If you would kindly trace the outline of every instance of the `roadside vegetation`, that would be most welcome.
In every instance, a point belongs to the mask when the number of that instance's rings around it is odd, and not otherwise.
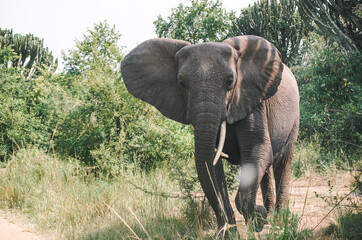
[[[13,33],[16,29],[0,29],[0,213],[7,215],[21,215],[35,226],[36,231],[52,239],[211,239],[214,232],[215,220],[199,185],[193,163],[193,133],[191,128],[165,118],[156,109],[130,96],[123,83],[119,65],[127,51],[117,44],[122,34],[105,20],[96,24],[85,33],[83,39],[76,41],[73,49],[63,54],[64,69],[56,72],[58,61],[37,37],[30,34],[23,36]],[[352,176],[350,195],[336,196],[331,193],[320,195],[337,213],[337,222],[317,233],[312,229],[300,229],[300,216],[287,209],[269,216],[270,230],[264,235],[268,239],[359,239],[362,235],[361,224],[362,212],[360,196],[362,191],[361,118],[361,100],[362,58],[358,35],[353,30],[359,32],[362,15],[360,2],[351,0],[341,8],[330,8],[325,14],[340,17],[328,19],[339,21],[332,26],[350,30],[345,35],[349,40],[346,44],[314,23],[326,21],[318,11],[312,18],[302,11],[311,1],[279,0],[259,0],[254,5],[242,10],[239,17],[235,12],[229,13],[222,8],[221,2],[208,0],[192,0],[190,6],[175,8],[167,19],[158,18],[154,23],[158,37],[173,37],[193,42],[220,41],[236,34],[255,34],[265,37],[279,48],[297,78],[301,97],[301,126],[293,166],[293,178],[298,179],[316,174],[325,175],[343,172]],[[247,231],[246,239],[258,239],[262,236]],[[228,177],[229,188],[236,189],[235,179]],[[237,169],[226,164],[226,172],[235,173]],[[332,7],[340,1],[328,0]],[[283,37],[283,43],[279,38],[285,32],[291,33]],[[254,25],[245,25],[251,19]]]

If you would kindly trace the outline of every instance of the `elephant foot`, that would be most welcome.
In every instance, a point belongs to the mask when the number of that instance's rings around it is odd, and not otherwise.
[[[239,234],[236,226],[234,225],[231,226],[227,224],[223,225],[225,226],[220,226],[218,227],[214,237],[214,239],[218,240],[229,239],[231,240],[240,239],[240,235]]]
[[[260,232],[263,230],[264,226],[267,222],[267,211],[265,207],[260,205],[257,205],[255,210],[253,214],[253,219],[251,223],[254,231],[256,232]]]

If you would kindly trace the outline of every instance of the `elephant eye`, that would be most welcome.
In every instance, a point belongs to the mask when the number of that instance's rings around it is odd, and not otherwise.
[[[226,82],[226,86],[229,87],[232,85],[234,80],[233,77],[232,77],[228,78],[228,80]]]
[[[183,81],[179,81],[179,85],[183,90],[185,87],[185,83]]]

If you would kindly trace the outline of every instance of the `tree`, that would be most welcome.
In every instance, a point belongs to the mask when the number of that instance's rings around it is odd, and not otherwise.
[[[222,7],[222,3],[218,0],[214,2],[211,0],[191,0],[191,6],[184,7],[182,3],[176,8],[172,9],[171,15],[165,19],[164,19],[159,15],[157,19],[154,23],[158,37],[164,37],[178,39],[188,41],[192,43],[197,43],[209,41],[220,41],[226,39],[231,29],[231,24],[235,16],[234,12],[228,13]]]
[[[361,116],[362,108],[360,95],[362,74],[361,68],[362,56],[358,51],[350,51],[349,54],[344,54],[343,48],[336,43],[329,45],[318,35],[314,33],[309,40],[311,46],[306,64],[294,67],[294,73],[300,84],[301,102],[300,101],[301,115],[300,132],[299,139],[315,139],[316,135],[324,151],[334,154],[339,153],[351,163],[360,159],[361,149],[359,148],[362,138],[362,125]],[[326,157],[329,162],[331,158]]]
[[[362,36],[361,32],[362,26],[362,4],[360,0],[299,0],[299,11],[302,17],[305,21],[310,29],[314,30],[321,35],[326,36],[342,45],[346,50],[362,50]]]
[[[232,35],[257,35],[265,38],[274,44],[279,50],[282,56],[283,62],[290,66],[300,55],[299,52],[303,37],[307,35],[307,30],[297,10],[297,0],[259,0],[253,5],[241,10],[240,16],[234,21]]]
[[[120,73],[120,63],[123,57],[122,48],[118,46],[118,41],[121,35],[116,29],[114,25],[110,27],[106,20],[95,25],[93,30],[88,29],[86,34],[83,35],[83,40],[81,41],[76,40],[76,47],[69,51],[68,55],[62,52],[63,59],[65,64],[65,72],[72,74],[83,74],[89,70],[92,70],[96,68],[115,73]]]
[[[51,67],[54,72],[56,68],[58,60],[54,58],[51,51],[49,51],[48,47],[44,47],[44,40],[37,37],[32,34],[28,34],[24,36],[20,34],[13,34],[13,29],[4,29],[4,30],[0,28],[0,65],[4,67],[13,67],[22,70],[26,69],[28,74],[28,79],[33,75],[37,67],[40,67],[45,64],[46,66]]]

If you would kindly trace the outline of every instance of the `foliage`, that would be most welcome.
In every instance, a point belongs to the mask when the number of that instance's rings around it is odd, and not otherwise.
[[[57,74],[43,70],[31,80],[26,80],[24,76],[13,67],[0,69],[0,130],[1,136],[0,157],[2,161],[9,159],[13,152],[23,147],[32,145],[46,151],[56,151],[56,153],[74,157],[91,166],[96,173],[114,177],[122,173],[122,167],[126,165],[131,169],[153,169],[163,163],[169,163],[172,159],[183,161],[190,159],[193,151],[192,136],[189,128],[165,118],[153,108],[131,96],[121,80],[117,61],[123,55],[116,43],[117,31],[106,23],[99,23],[85,35],[83,40],[77,43],[77,49],[71,51],[69,56],[65,56],[68,66],[73,66],[78,72],[70,70],[65,73]],[[80,65],[71,65],[81,59]],[[81,56],[87,56],[84,60]]]
[[[311,173],[316,171],[321,172],[326,172],[326,164],[324,164],[323,157],[321,153],[321,147],[319,143],[320,141],[315,134],[315,138],[299,140],[296,144],[296,148],[293,160],[292,167],[292,173],[295,178],[299,178],[305,176],[309,177]]]
[[[0,44],[0,69],[3,68],[7,68],[11,63],[17,59],[18,59],[18,57],[16,53],[13,48],[13,45],[4,46],[4,48],[1,42]]]
[[[68,103],[66,100],[67,94],[60,86],[57,82],[57,77],[51,77],[52,73],[43,74],[30,81],[25,79],[23,75],[11,69],[2,69],[0,72],[0,129],[1,135],[0,158],[2,161],[13,152],[24,146],[33,145],[45,150],[49,149],[52,136],[57,123],[68,107]]]
[[[47,67],[51,67],[52,72],[56,70],[58,60],[54,58],[51,51],[46,47],[44,47],[44,40],[37,37],[32,34],[28,34],[24,36],[20,34],[14,34],[12,29],[0,29],[0,49],[2,53],[0,56],[0,67],[13,67],[23,71],[25,68],[29,78],[33,75],[37,67],[42,67],[42,65],[46,65]]]
[[[116,29],[113,24],[112,29],[106,20],[94,25],[94,29],[88,29],[86,34],[83,35],[83,40],[80,41],[76,40],[76,46],[66,54],[62,52],[66,72],[70,74],[84,74],[87,70],[98,69],[102,69],[107,72],[119,72],[120,67],[120,63],[123,57],[122,50],[117,44],[121,35]]]
[[[307,29],[298,12],[297,7],[297,0],[259,0],[253,5],[241,10],[241,15],[233,22],[232,32],[233,36],[242,35],[255,35],[263,37],[273,43],[279,50],[282,56],[283,62],[289,65],[293,64],[296,60],[300,61],[301,55],[302,39],[308,34]]]
[[[356,240],[362,237],[362,228],[360,223],[362,222],[362,213],[349,213],[351,212],[340,215],[338,219],[339,227],[339,233],[343,239],[356,239]]]
[[[234,18],[234,12],[229,13],[223,9],[221,1],[217,0],[215,2],[211,0],[191,0],[191,6],[184,7],[182,3],[176,8],[172,9],[171,15],[164,19],[159,15],[157,19],[154,23],[158,37],[162,37],[178,39],[188,41],[193,44],[202,42],[213,41],[220,41],[226,39],[230,30],[231,23]]]
[[[301,218],[297,214],[293,214],[288,207],[286,209],[282,209],[278,211],[274,211],[271,217],[267,218],[271,228],[266,235],[266,239],[278,239],[282,240],[293,239],[310,239],[313,235],[311,229],[304,229],[299,232],[298,228]]]
[[[362,37],[361,33],[362,23],[362,3],[358,0],[350,0],[346,1],[342,0],[299,0],[299,11],[302,17],[306,22],[309,28],[316,31],[318,33],[323,36],[328,36],[328,38],[340,44],[350,50],[362,50]]]
[[[357,160],[361,154],[359,146],[361,139],[361,104],[360,99],[362,72],[361,62],[362,62],[361,54],[358,52],[351,52],[344,54],[343,49],[336,45],[327,47],[317,38],[312,39],[312,45],[306,60],[306,65],[301,67],[295,67],[295,74],[299,82],[301,95],[301,115],[300,138],[303,139],[309,138],[317,134],[319,138],[322,148],[332,152],[337,151],[344,158],[343,161],[352,161],[350,157],[355,156]]]

